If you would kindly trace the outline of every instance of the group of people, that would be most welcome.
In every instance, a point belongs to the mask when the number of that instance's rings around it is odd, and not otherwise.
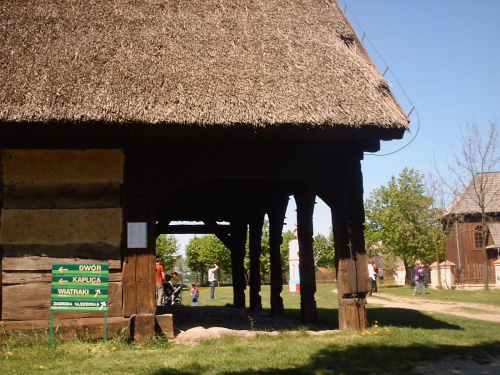
[[[179,275],[175,271],[170,274],[167,274],[163,266],[161,257],[156,257],[156,302],[157,306],[163,306],[168,299],[174,292],[176,289],[174,286],[173,281]],[[216,264],[212,264],[208,272],[208,280],[211,290],[210,298],[215,299],[216,276],[216,272],[219,268]],[[198,302],[200,293],[196,283],[192,283],[190,291],[192,306],[198,306]],[[174,300],[172,299],[171,303],[174,304]]]
[[[175,271],[169,274],[166,273],[162,263],[161,257],[156,257],[156,274],[155,278],[156,282],[156,300],[157,306],[163,306],[168,298],[174,293],[175,289],[173,282],[178,275]]]
[[[383,283],[383,272],[381,276],[381,271],[378,267],[373,260],[369,260],[368,269],[369,276],[371,284],[370,286],[370,290],[368,295],[371,296],[377,291],[377,275],[380,279],[380,282]],[[419,287],[421,288],[424,295],[426,294],[425,281],[425,275],[424,268],[418,260],[413,270],[415,286],[413,295],[417,295]]]

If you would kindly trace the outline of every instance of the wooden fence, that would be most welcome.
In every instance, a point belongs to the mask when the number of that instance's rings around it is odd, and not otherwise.
[[[468,264],[463,266],[461,270],[457,267],[455,270],[455,280],[456,284],[480,284],[484,282],[485,268],[484,264]],[[495,269],[494,265],[488,265],[488,279],[490,283],[495,283]]]

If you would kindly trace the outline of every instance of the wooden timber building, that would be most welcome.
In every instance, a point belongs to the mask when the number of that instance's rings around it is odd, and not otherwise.
[[[291,194],[296,200],[302,286],[301,304],[303,322],[316,320],[315,275],[312,247],[314,202],[317,195],[331,207],[338,275],[340,327],[364,328],[366,323],[367,262],[363,233],[364,214],[361,163],[363,153],[379,151],[379,142],[402,138],[409,122],[336,1],[324,0],[257,1],[193,0],[90,1],[82,0],[5,0],[0,3],[0,242],[2,275],[0,314],[5,328],[41,327],[49,320],[51,268],[54,263],[106,262],[110,267],[110,319],[122,324],[134,316],[141,336],[155,331],[155,237],[162,233],[214,233],[231,249],[235,306],[244,307],[246,286],[242,270],[248,227],[251,263],[249,292],[251,310],[261,307],[259,264],[260,242],[264,214],[269,216],[272,272],[271,304],[274,315],[283,311],[279,248],[286,207]],[[147,248],[127,248],[127,223],[147,223]],[[175,221],[203,221],[203,229],[170,225]],[[73,318],[91,318],[93,313],[74,313]]]
[[[500,258],[500,172],[491,172],[489,173],[477,173],[468,184],[455,198],[445,211],[445,224],[450,235],[445,243],[445,259],[455,264],[455,280],[457,284],[465,284],[484,283],[486,270],[488,267],[488,277],[490,284],[495,282],[494,262]],[[484,225],[485,244],[486,252],[483,252],[483,227]],[[482,213],[484,208],[484,218]]]

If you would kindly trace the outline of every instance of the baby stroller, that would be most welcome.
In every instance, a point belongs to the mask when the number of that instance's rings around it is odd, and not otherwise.
[[[165,305],[180,305],[182,304],[181,291],[182,293],[183,284],[182,284],[178,286],[177,289],[172,292],[168,297],[165,302]]]

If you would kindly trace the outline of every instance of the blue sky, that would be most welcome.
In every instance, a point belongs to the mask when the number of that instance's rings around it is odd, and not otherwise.
[[[375,189],[387,184],[393,176],[397,176],[406,167],[412,167],[424,174],[435,172],[431,162],[435,158],[440,169],[447,169],[453,150],[460,150],[460,126],[475,122],[481,128],[500,119],[500,0],[338,0],[343,9],[347,3],[347,15],[360,37],[365,33],[365,46],[382,73],[386,68],[384,61],[390,69],[385,78],[392,83],[394,95],[408,114],[413,106],[417,109],[411,115],[411,133],[407,133],[401,141],[382,142],[380,155],[392,152],[406,145],[420,128],[414,141],[397,153],[387,156],[366,155],[362,164],[364,179],[365,199]],[[318,199],[314,217],[314,232],[328,236],[331,225],[330,209]],[[296,221],[295,204],[291,198],[284,230],[293,230]],[[190,236],[177,236],[183,247]],[[368,39],[382,57],[382,61],[367,42]],[[409,100],[400,91],[396,82],[400,83]]]
[[[380,154],[390,153],[406,145],[420,128],[414,141],[397,153],[387,156],[366,155],[362,165],[364,178],[365,200],[374,189],[387,184],[393,176],[397,176],[406,167],[413,167],[423,174],[434,173],[433,161],[434,156],[440,170],[446,171],[452,158],[452,150],[460,151],[460,126],[472,122],[483,128],[500,119],[500,0],[338,0],[342,7],[347,4],[347,15],[360,37],[365,33],[365,46],[382,73],[386,67],[383,61],[391,68],[385,78],[393,84],[392,89],[397,99],[408,115],[413,105],[416,109],[410,116],[411,133],[407,133],[401,141],[382,142]],[[314,232],[328,235],[331,225],[330,210],[323,202],[317,202],[314,218]],[[292,203],[287,213],[287,229],[293,230],[295,222],[295,207]],[[397,81],[401,85],[409,100],[398,90]],[[366,41],[373,43],[375,51]],[[375,50],[381,55],[382,59],[376,55]]]

